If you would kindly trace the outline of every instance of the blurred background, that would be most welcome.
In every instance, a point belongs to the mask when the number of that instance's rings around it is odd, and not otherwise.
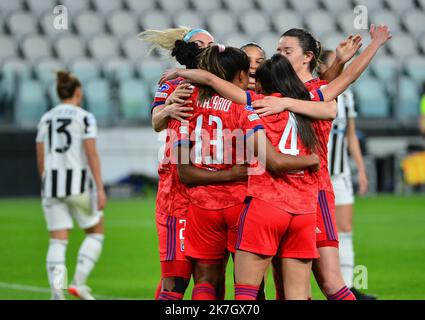
[[[353,86],[358,114],[358,133],[365,157],[370,187],[370,197],[356,201],[356,263],[366,265],[369,272],[370,290],[383,299],[424,299],[423,253],[425,249],[425,204],[423,195],[425,180],[424,138],[419,129],[419,121],[425,119],[425,20],[425,0],[59,0],[0,0],[0,253],[0,299],[42,299],[50,297],[44,263],[48,239],[40,203],[40,181],[37,175],[35,156],[35,136],[37,124],[42,114],[58,103],[55,88],[55,71],[64,68],[71,70],[82,80],[85,96],[83,107],[95,114],[100,127],[98,141],[103,177],[108,188],[109,204],[106,210],[106,249],[90,283],[101,299],[129,298],[151,299],[159,279],[159,264],[154,213],[159,151],[164,135],[154,133],[150,125],[150,107],[159,77],[165,69],[177,65],[157,50],[147,57],[148,47],[136,38],[143,29],[162,29],[179,26],[202,27],[210,31],[218,42],[238,47],[253,40],[263,46],[269,56],[274,53],[280,35],[289,28],[302,27],[313,32],[326,49],[333,49],[349,34],[362,33],[365,48],[369,41],[368,30],[355,30],[353,22],[360,17],[354,14],[356,5],[364,5],[362,22],[390,25],[394,38],[379,53],[368,70]],[[74,267],[81,232],[72,234],[67,261]],[[67,15],[68,30],[56,30],[54,22],[58,15]],[[273,299],[272,281],[267,282],[269,299]],[[317,286],[313,286],[314,297],[320,296]],[[234,290],[228,287],[228,299]],[[55,12],[56,5],[66,6]],[[229,286],[233,280],[229,271]]]

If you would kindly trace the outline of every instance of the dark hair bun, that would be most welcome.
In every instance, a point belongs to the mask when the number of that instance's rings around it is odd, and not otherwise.
[[[171,54],[181,65],[185,66],[189,69],[196,69],[198,65],[198,61],[200,54],[203,50],[195,43],[187,43],[181,40],[177,40]]]
[[[81,87],[81,84],[79,80],[68,71],[62,70],[61,70],[57,72],[57,93],[60,99],[64,100],[72,98],[77,88]]]

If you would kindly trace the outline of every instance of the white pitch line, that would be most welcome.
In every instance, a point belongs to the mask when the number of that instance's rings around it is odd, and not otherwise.
[[[39,287],[35,286],[23,285],[19,284],[11,283],[0,282],[0,288],[13,290],[20,291],[34,292],[41,293],[49,293],[51,292],[49,288]],[[116,297],[104,295],[100,295],[96,294],[95,297],[102,300],[149,300],[151,299],[143,298],[136,298],[120,297]]]

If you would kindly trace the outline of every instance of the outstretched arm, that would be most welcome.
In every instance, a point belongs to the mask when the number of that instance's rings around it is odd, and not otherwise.
[[[327,86],[321,90],[325,101],[330,101],[335,99],[347,89],[352,83],[356,81],[369,65],[378,51],[386,42],[392,38],[389,28],[385,25],[381,25],[375,28],[375,25],[371,25],[370,33],[371,35],[372,41],[366,49],[348,66],[344,72]]]

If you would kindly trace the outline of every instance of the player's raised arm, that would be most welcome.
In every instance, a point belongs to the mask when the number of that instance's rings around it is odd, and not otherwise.
[[[393,37],[387,25],[380,25],[376,28],[372,23],[370,33],[372,41],[364,51],[348,66],[344,72],[327,86],[321,90],[325,101],[330,101],[335,99],[347,89],[352,83],[356,81],[365,70],[371,62],[380,48]]]

